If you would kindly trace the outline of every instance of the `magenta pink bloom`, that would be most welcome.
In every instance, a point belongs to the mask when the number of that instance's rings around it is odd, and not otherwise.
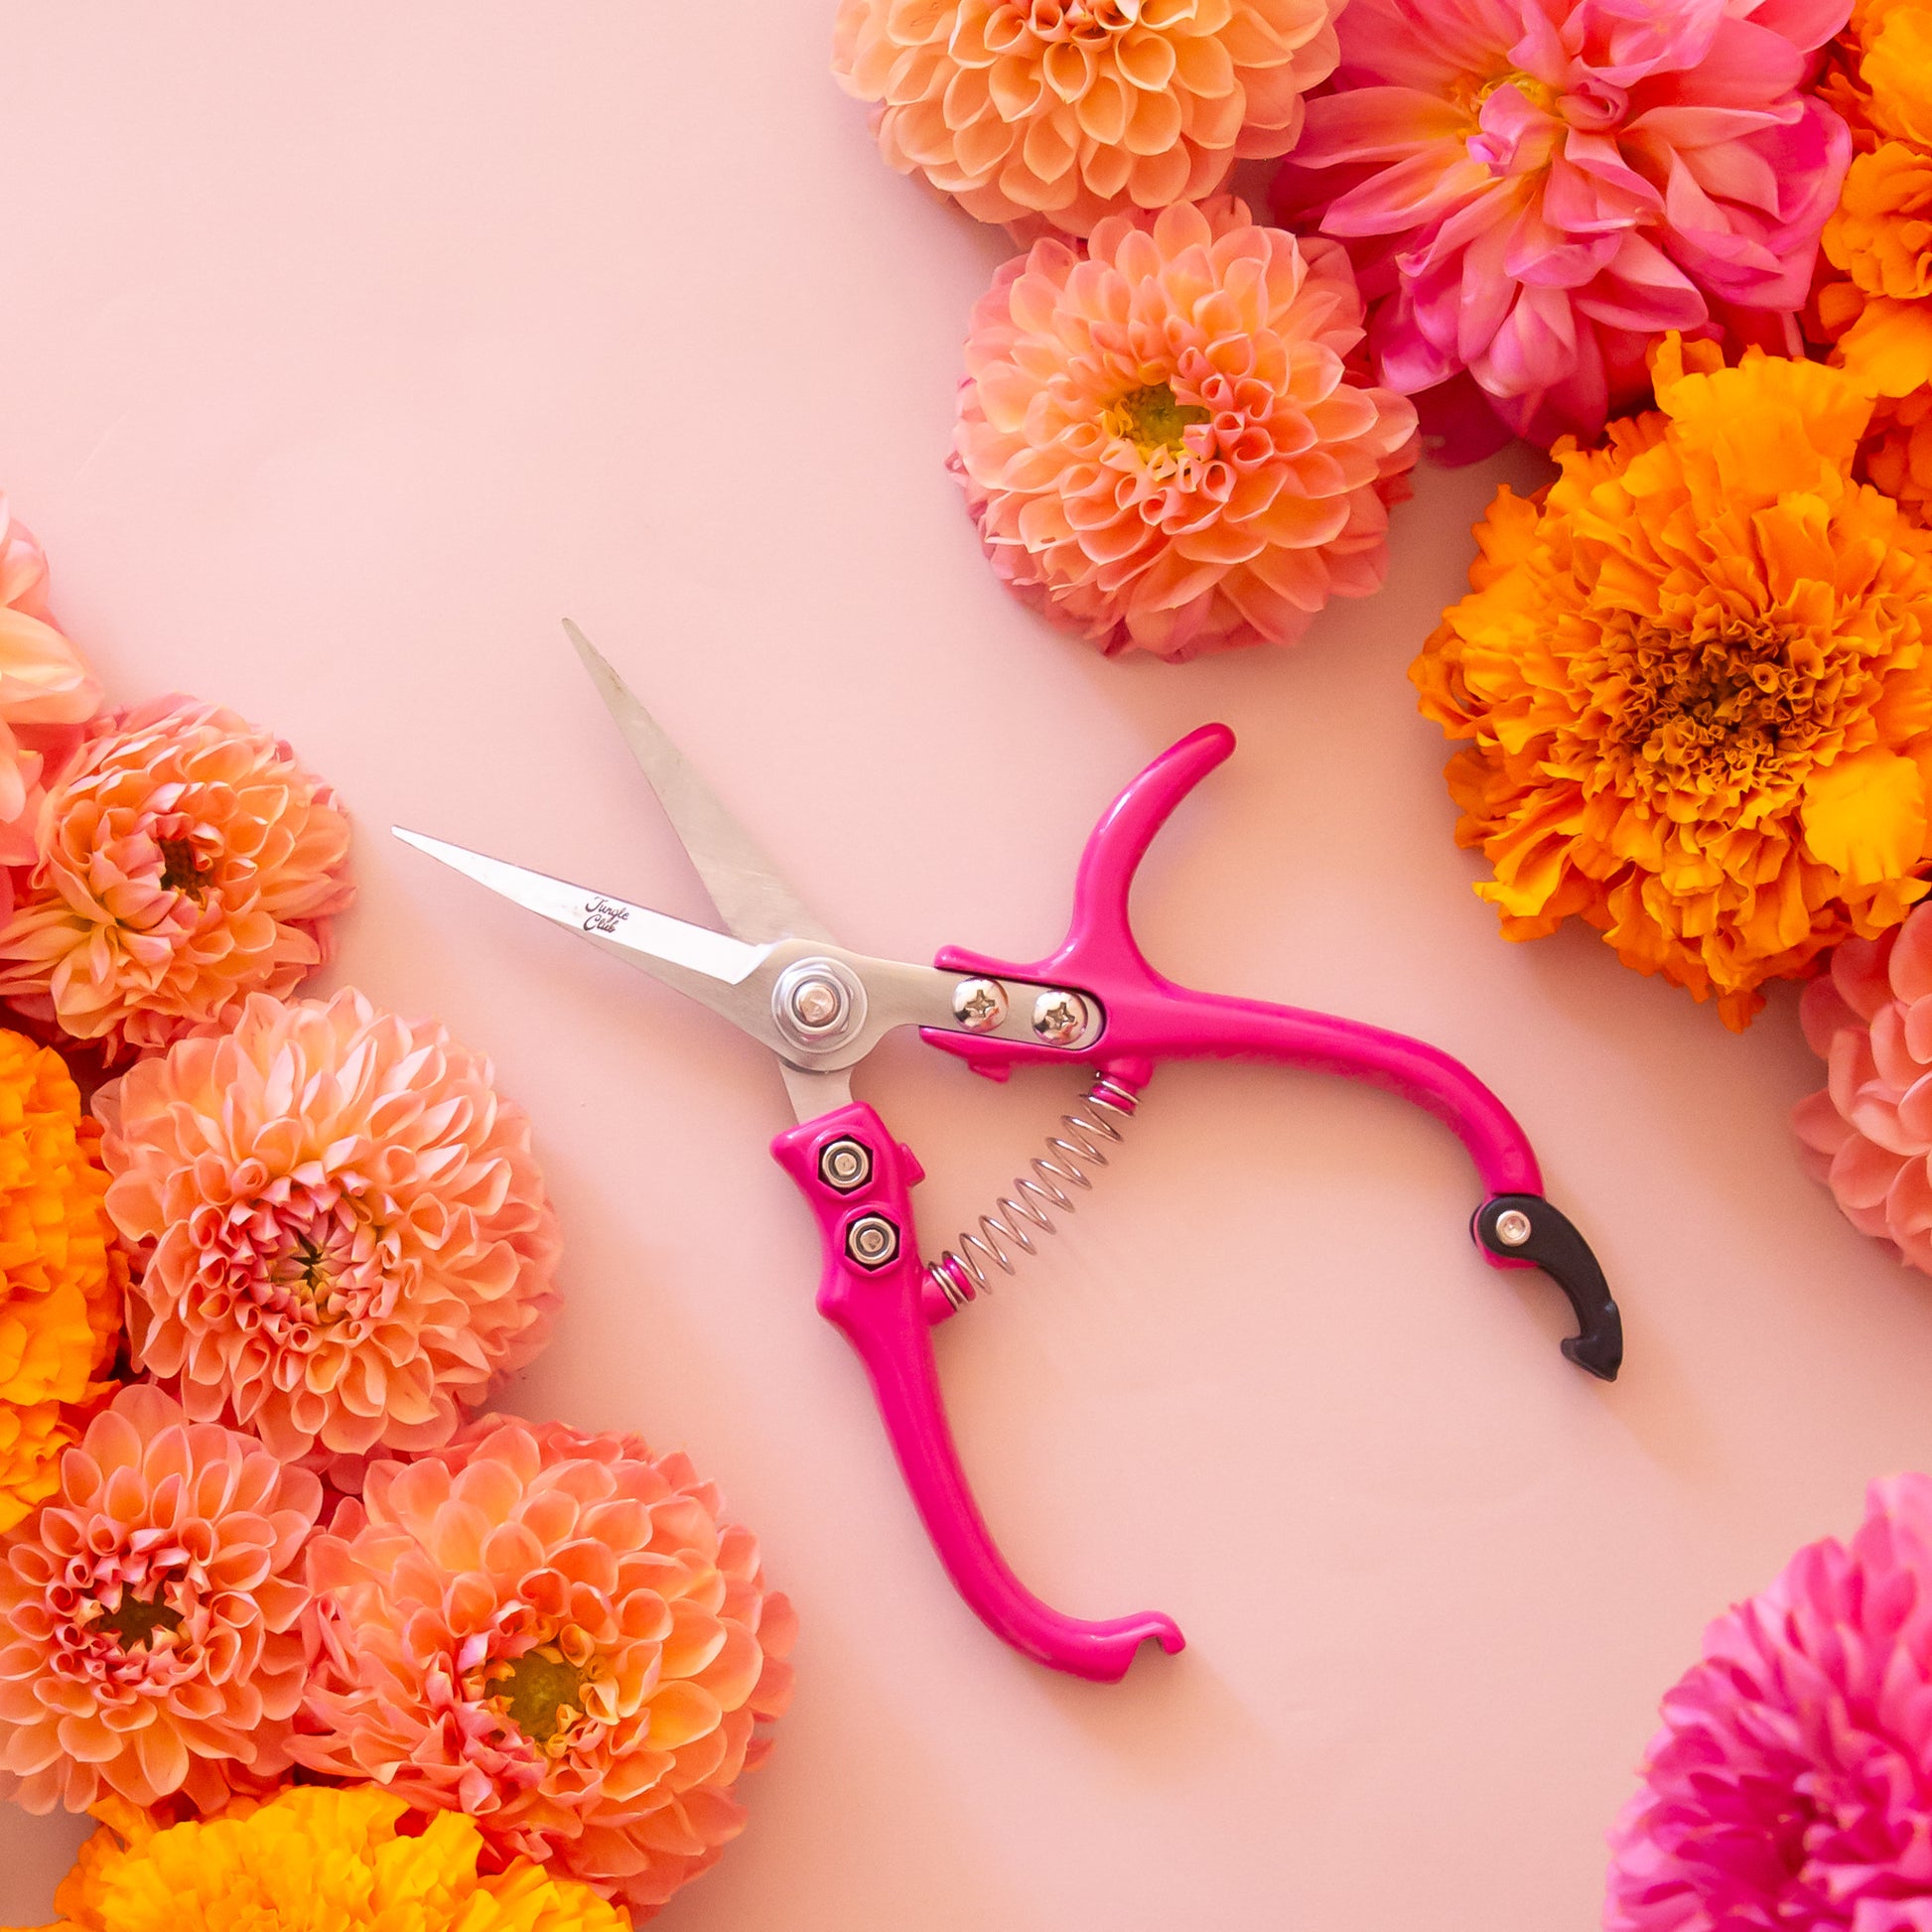
[[[1648,1747],[1642,1788],[1613,1829],[1604,1932],[1921,1932],[1932,1923],[1932,1477],[1910,1473],[1871,1485],[1865,1521],[1848,1546],[1830,1538],[1803,1548],[1771,1587],[1710,1625],[1703,1658],[1663,1699],[1663,1727]]]
[[[1667,330],[1799,353],[1793,316],[1806,299],[1818,241],[1850,159],[1850,134],[1835,112],[1803,93],[1816,50],[1845,23],[1847,0],[1354,0],[1338,22],[1343,58],[1332,94],[1309,104],[1306,134],[1281,179],[1282,209],[1348,241],[1374,308],[1371,338],[1382,381],[1412,395],[1454,381],[1516,433],[1544,444],[1565,431],[1590,438],[1647,389],[1646,351]]]

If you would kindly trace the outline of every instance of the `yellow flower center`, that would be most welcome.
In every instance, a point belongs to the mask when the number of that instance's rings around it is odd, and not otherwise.
[[[192,898],[200,899],[209,870],[203,866],[198,852],[192,840],[185,838],[164,838],[158,842],[164,867],[161,882],[164,889],[182,892]]]
[[[182,1614],[161,1600],[140,1598],[124,1587],[117,1608],[100,1614],[96,1627],[111,1631],[124,1652],[137,1648],[152,1649],[154,1633],[158,1630],[174,1632],[181,1628],[185,1620]]]
[[[1188,426],[1209,421],[1211,412],[1201,405],[1178,403],[1169,382],[1135,388],[1121,396],[1101,419],[1110,435],[1133,442],[1145,458],[1164,450],[1177,457],[1185,453],[1184,432]]]
[[[1509,69],[1482,82],[1468,97],[1470,111],[1477,115],[1492,95],[1504,86],[1513,86],[1533,106],[1545,112],[1554,112],[1562,97],[1560,89],[1521,70]]]
[[[513,1658],[493,1661],[465,1685],[468,1695],[486,1697],[498,1712],[549,1758],[561,1757],[589,1728],[613,1719],[609,1666],[597,1656],[586,1633],[571,1625],[550,1640],[536,1643]]]

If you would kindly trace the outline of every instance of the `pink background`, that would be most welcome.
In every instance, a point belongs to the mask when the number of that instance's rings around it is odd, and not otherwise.
[[[831,0],[731,8],[640,0],[292,7],[16,8],[3,45],[0,480],[52,554],[58,608],[124,698],[177,685],[281,728],[358,814],[362,889],[333,977],[451,1023],[532,1112],[568,1238],[566,1317],[515,1403],[688,1447],[723,1482],[803,1615],[799,1694],[740,1844],[662,1921],[683,1931],[1229,1926],[1545,1932],[1593,1922],[1607,1827],[1667,1685],[1694,1656],[1701,1624],[1811,1537],[1853,1524],[1866,1477],[1927,1459],[1932,1287],[1854,1235],[1796,1168],[1782,1116],[1816,1078],[1785,996],[1744,1039],[1579,933],[1512,948],[1479,902],[1404,669],[1466,566],[1468,522],[1523,459],[1420,481],[1382,597],[1330,613],[1302,648],[1172,667],[1101,663],[1050,633],[995,587],[942,467],[964,318],[1006,245],[885,170],[825,69]],[[1242,744],[1155,853],[1137,908],[1150,952],[1178,977],[1413,1030],[1468,1059],[1517,1110],[1624,1302],[1629,1367],[1604,1388],[1560,1360],[1561,1299],[1481,1266],[1463,1231],[1476,1189],[1453,1139],[1413,1109],[1345,1083],[1220,1066],[1164,1071],[1106,1188],[1020,1285],[939,1337],[957,1431],[990,1519],[1027,1580],[1068,1610],[1170,1609],[1192,1643],[1108,1690],[1049,1677],[993,1643],[948,1593],[903,1498],[853,1360],[812,1311],[814,1232],[763,1147],[786,1117],[773,1069],[726,1028],[422,862],[382,835],[398,819],[694,915],[704,900],[557,631],[580,618],[851,944],[916,959],[950,940],[1026,957],[1057,934],[1079,842],[1114,788],[1173,736],[1218,716]],[[906,1042],[861,1081],[932,1172],[919,1204],[935,1246],[1023,1162],[1073,1088],[1040,1078],[1001,1091]],[[39,1920],[78,1830],[0,1814],[0,1920]]]

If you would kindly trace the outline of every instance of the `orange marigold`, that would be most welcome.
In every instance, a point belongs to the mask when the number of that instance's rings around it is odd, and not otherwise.
[[[1411,670],[1425,713],[1470,744],[1447,767],[1463,845],[1480,846],[1494,871],[1476,890],[1499,907],[1506,937],[1541,937],[1574,913],[1599,929],[1626,964],[1717,1000],[1726,1024],[1740,1029],[1762,1002],[1761,982],[1798,973],[1849,933],[1869,937],[1897,923],[1929,888],[1915,873],[1932,852],[1927,775],[1932,765],[1932,539],[1851,470],[1872,406],[1844,372],[1752,351],[1726,369],[1715,348],[1667,340],[1653,360],[1659,411],[1614,423],[1600,451],[1558,445],[1559,479],[1530,500],[1502,489],[1479,530],[1471,594],[1450,610]]]
[[[1932,0],[1861,0],[1832,54],[1820,91],[1849,120],[1858,152],[1823,237],[1823,266],[1815,300],[1816,328],[1865,389],[1882,396],[1901,397],[1932,380]]]
[[[1896,499],[1921,523],[1932,514],[1932,388],[1922,388],[1903,398],[1878,400],[1861,455],[1861,477]]]
[[[59,1453],[75,1440],[83,1406],[105,1391],[100,1378],[112,1362],[120,1336],[122,1283],[102,1204],[107,1179],[96,1159],[98,1132],[82,1121],[78,1094],[60,1056],[15,1033],[0,1032],[0,1533],[13,1528],[57,1487]]]

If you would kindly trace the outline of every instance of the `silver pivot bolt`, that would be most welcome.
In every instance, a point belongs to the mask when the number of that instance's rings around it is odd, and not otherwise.
[[[827,1145],[822,1152],[819,1165],[821,1177],[826,1184],[841,1192],[851,1192],[864,1185],[871,1175],[871,1160],[868,1152],[859,1142],[843,1137]]]
[[[1066,991],[1049,991],[1040,994],[1035,1001],[1032,1017],[1032,1029],[1036,1037],[1046,1044],[1069,1045],[1084,1034],[1089,1024],[1088,1004],[1080,995]]]
[[[863,1025],[866,1009],[864,988],[855,975],[838,961],[818,956],[798,960],[780,974],[772,994],[772,1012],[781,1032],[797,1046],[818,1049],[834,1048]]]
[[[860,1266],[869,1269],[883,1268],[894,1259],[898,1249],[898,1231],[892,1221],[881,1215],[867,1215],[854,1222],[848,1231],[846,1244],[848,1256]]]
[[[985,978],[969,978],[958,982],[952,997],[952,1011],[955,1019],[965,1031],[978,1034],[991,1032],[1000,1026],[1006,1017],[1009,1006],[1006,990],[999,982]]]
[[[1533,1229],[1530,1217],[1520,1209],[1510,1208],[1498,1215],[1494,1224],[1494,1232],[1497,1240],[1509,1247],[1521,1247],[1530,1239]]]

